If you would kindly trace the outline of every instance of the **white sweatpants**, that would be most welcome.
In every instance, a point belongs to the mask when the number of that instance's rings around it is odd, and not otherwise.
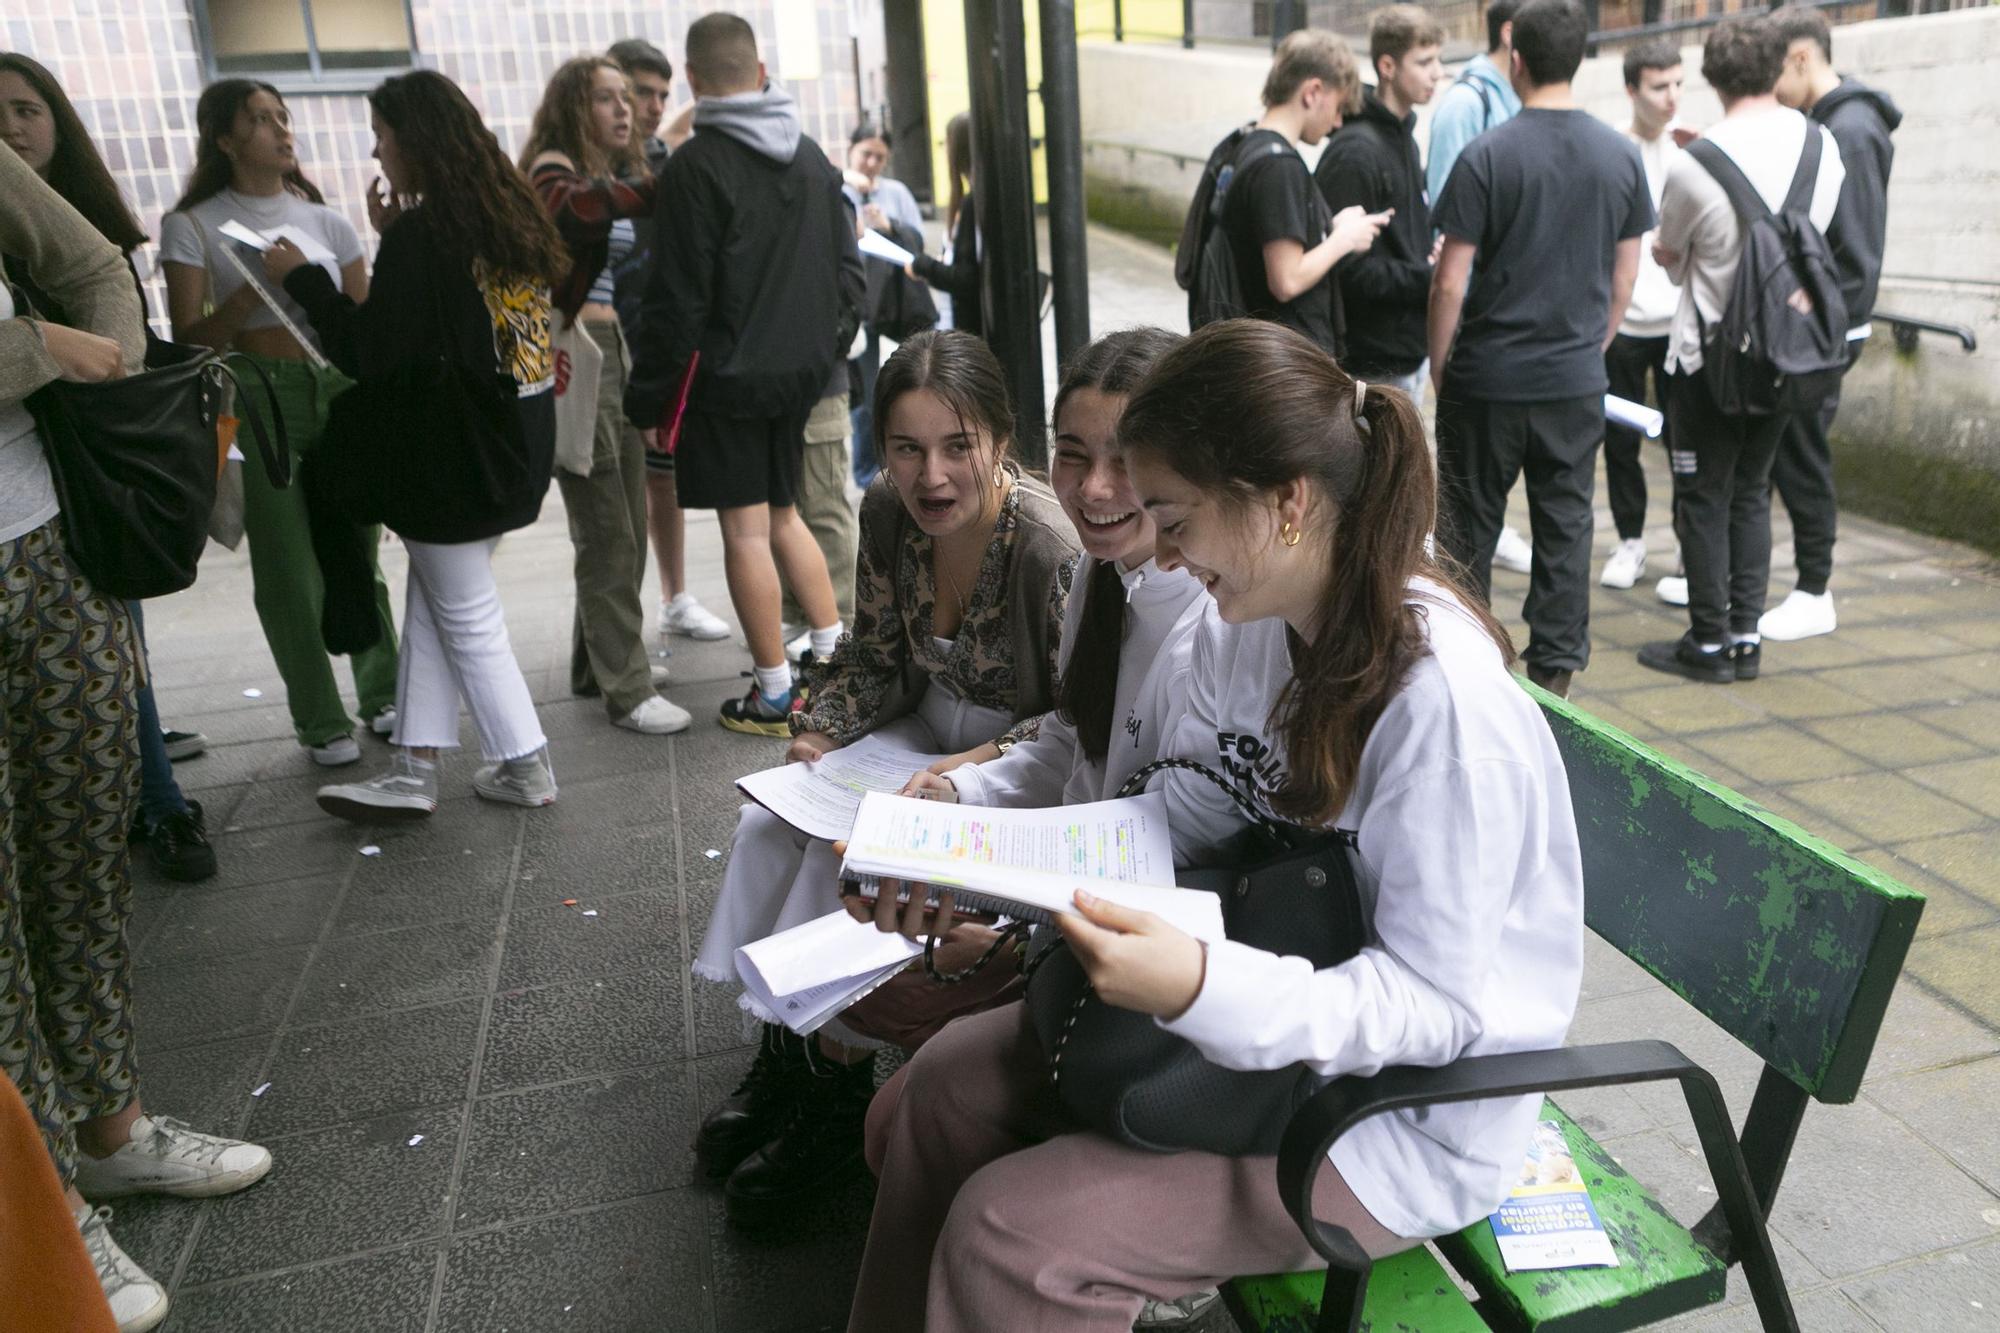
[[[403,644],[399,663],[398,718],[393,744],[409,747],[457,748],[461,697],[470,711],[487,761],[502,761],[532,754],[547,744],[530,693],[514,654],[490,564],[498,539],[443,545],[405,540],[409,565]]]

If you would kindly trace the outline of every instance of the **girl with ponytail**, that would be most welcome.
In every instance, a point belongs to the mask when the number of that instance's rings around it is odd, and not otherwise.
[[[1508,636],[1429,550],[1436,488],[1420,418],[1403,392],[1356,382],[1302,336],[1266,322],[1228,321],[1205,327],[1164,357],[1129,399],[1117,429],[1134,488],[1157,527],[1159,567],[1191,573],[1216,601],[1195,645],[1189,699],[1170,752],[1220,769],[1269,817],[1346,835],[1370,940],[1350,961],[1325,969],[1228,941],[1205,946],[1158,920],[1081,895],[1059,925],[1104,1001],[1153,1016],[1220,1066],[1248,1070],[1306,1065],[1329,1077],[1561,1045],[1578,997],[1582,958],[1582,873],[1566,775],[1540,708],[1511,677]],[[1048,1062],[1018,1004],[958,1021],[929,1042],[877,1097],[868,1150],[882,1177],[849,1328],[886,1331],[1037,1327],[1124,1333],[1147,1298],[1172,1298],[1236,1274],[1321,1266],[1279,1199],[1272,1158],[1142,1153],[1066,1123],[1047,1092]],[[1381,1115],[1340,1139],[1316,1182],[1314,1213],[1378,1257],[1462,1228],[1499,1206],[1529,1145],[1541,1098],[1519,1097]],[[1201,779],[1166,783],[1176,844],[1219,844],[1241,824],[1230,803]]]

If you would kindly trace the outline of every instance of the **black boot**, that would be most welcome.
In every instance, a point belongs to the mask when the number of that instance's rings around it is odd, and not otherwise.
[[[865,1115],[875,1089],[873,1059],[845,1066],[816,1055],[810,1075],[795,1085],[794,1113],[782,1130],[750,1156],[730,1175],[724,1187],[727,1217],[734,1226],[752,1229],[765,1226],[862,1170]]]
[[[775,1137],[789,1121],[797,1095],[793,1086],[810,1076],[805,1040],[782,1026],[766,1024],[752,1065],[733,1093],[702,1121],[693,1142],[699,1171],[711,1182],[721,1182],[758,1148]]]

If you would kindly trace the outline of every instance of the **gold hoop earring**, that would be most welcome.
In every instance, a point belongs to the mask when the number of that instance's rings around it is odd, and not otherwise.
[[[1302,539],[1303,535],[1302,530],[1295,528],[1288,520],[1282,524],[1279,539],[1283,545],[1289,548],[1296,547]]]

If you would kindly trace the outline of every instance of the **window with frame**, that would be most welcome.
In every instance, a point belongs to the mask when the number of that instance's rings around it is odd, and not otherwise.
[[[412,68],[417,64],[408,0],[195,0],[204,56],[212,77],[255,76],[293,87],[373,81],[384,73]]]

